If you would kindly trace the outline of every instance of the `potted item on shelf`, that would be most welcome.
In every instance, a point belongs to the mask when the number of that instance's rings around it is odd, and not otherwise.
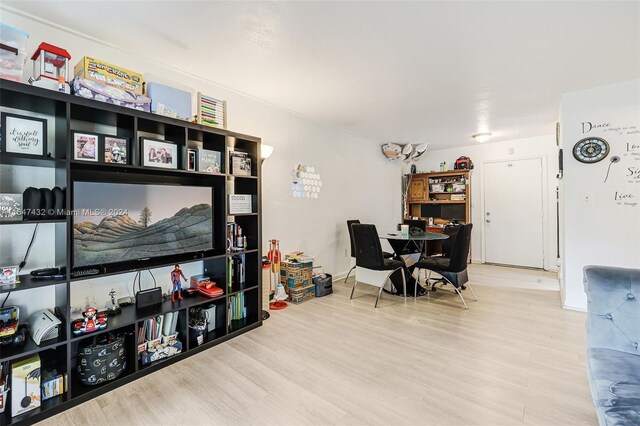
[[[12,27],[0,22],[0,78],[10,80],[17,82],[21,82],[25,63],[27,58],[26,46],[29,36],[26,32]]]
[[[156,114],[184,120],[190,120],[192,116],[192,93],[155,82],[150,82],[146,84],[146,95],[151,98],[151,112]]]
[[[69,61],[72,57],[65,49],[43,42],[37,48],[31,59],[33,62],[33,76],[28,79],[31,85],[70,94],[70,88],[67,82],[69,81]]]

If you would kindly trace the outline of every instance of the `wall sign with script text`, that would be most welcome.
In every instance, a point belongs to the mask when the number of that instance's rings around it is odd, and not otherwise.
[[[35,156],[46,156],[47,152],[46,146],[47,124],[47,120],[38,118],[7,113],[2,113],[1,117],[2,135],[2,141],[1,148],[3,153],[8,153],[25,154]]]

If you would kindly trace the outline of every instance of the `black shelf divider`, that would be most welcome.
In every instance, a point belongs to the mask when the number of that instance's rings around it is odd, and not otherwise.
[[[35,280],[29,275],[21,275],[19,285],[0,287],[0,293],[34,290],[51,287],[55,288],[55,300],[51,306],[60,308],[65,319],[59,337],[36,345],[30,337],[22,348],[3,346],[0,361],[13,361],[30,355],[56,352],[65,358],[66,389],[63,394],[43,402],[40,408],[12,418],[9,409],[0,415],[0,426],[32,424],[237,336],[261,325],[261,276],[260,267],[261,229],[260,138],[83,98],[3,79],[0,85],[0,106],[24,111],[24,115],[45,114],[56,135],[48,146],[49,158],[7,153],[0,155],[0,164],[55,169],[55,184],[68,190],[65,210],[71,211],[71,189],[75,179],[97,173],[103,175],[103,181],[126,181],[137,176],[148,176],[152,179],[191,182],[196,179],[214,188],[214,250],[201,257],[179,258],[179,263],[203,262],[203,270],[224,281],[217,283],[226,293],[216,298],[195,295],[174,303],[167,299],[155,310],[138,312],[134,306],[123,307],[121,315],[110,317],[107,329],[83,335],[73,335],[71,328],[71,294],[73,286],[84,280],[120,275],[145,269],[168,266],[176,261],[96,275],[72,278],[69,274],[63,280]],[[216,327],[201,346],[189,347],[187,326],[180,326],[183,351],[175,356],[144,366],[139,365],[135,335],[140,322],[150,317],[175,311],[188,318],[190,307],[216,304]],[[116,331],[127,334],[127,370],[122,376],[111,382],[95,387],[84,385],[79,381],[75,371],[78,348],[105,333]],[[178,169],[161,169],[142,166],[140,155],[140,136],[177,142],[180,149],[195,145],[222,152],[222,172],[218,174],[184,170],[183,150],[178,151]],[[82,131],[130,138],[127,165],[98,162],[86,162],[73,159],[72,131]],[[226,254],[227,194],[234,192],[227,190],[227,181],[234,181],[235,187],[258,196],[257,213],[237,215],[238,221],[247,223],[251,250]],[[32,221],[14,221],[0,220],[0,225],[55,224],[56,266],[64,266],[71,271],[73,218],[61,218]],[[215,274],[223,269],[228,257],[239,253],[246,254],[248,260],[247,281],[250,286],[228,293],[224,274]],[[252,159],[252,176],[237,176],[229,173],[228,153],[232,150],[247,152]],[[227,321],[229,297],[241,293],[251,294],[246,299],[247,317],[230,328]]]

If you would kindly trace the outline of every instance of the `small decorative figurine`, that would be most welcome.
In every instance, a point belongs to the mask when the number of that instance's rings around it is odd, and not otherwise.
[[[175,298],[176,292],[179,300],[183,300],[181,293],[182,288],[181,285],[181,277],[186,283],[187,281],[185,276],[182,272],[180,268],[179,264],[176,264],[174,269],[171,273],[172,290],[171,294],[171,298],[172,302],[175,302]]]
[[[82,314],[85,319],[78,319],[72,322],[72,329],[73,333],[77,335],[89,333],[106,328],[108,323],[106,314],[102,313],[98,313],[96,309],[92,307],[88,307]]]
[[[122,310],[116,301],[116,292],[113,288],[109,293],[110,299],[110,304],[108,303],[107,309],[106,311],[107,315],[111,315],[109,316],[120,314]]]
[[[44,42],[40,44],[32,57],[33,65],[33,76],[29,80],[30,84],[36,86],[66,93],[70,93],[70,88],[68,83],[69,75],[69,61],[71,58],[70,54],[64,49]]]

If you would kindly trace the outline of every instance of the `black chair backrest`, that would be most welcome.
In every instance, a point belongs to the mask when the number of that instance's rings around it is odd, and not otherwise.
[[[355,244],[353,235],[352,226],[354,224],[360,224],[360,220],[348,220],[347,223],[348,230],[350,238],[351,257],[355,257]]]
[[[468,258],[470,246],[471,232],[473,224],[469,223],[460,226],[454,241],[450,257],[450,261],[448,271],[453,272],[461,272],[467,268]]]
[[[426,232],[427,228],[427,221],[423,220],[413,220],[405,219],[402,224],[409,225],[410,231],[411,229],[412,228],[418,228],[422,231]]]
[[[375,225],[367,224],[353,224],[352,227],[354,238],[356,256],[356,266],[377,270],[381,270],[384,265],[384,259],[380,241]]]
[[[447,225],[442,232],[450,237],[442,241],[442,257],[450,257],[452,249],[458,233],[460,229],[461,225]]]

